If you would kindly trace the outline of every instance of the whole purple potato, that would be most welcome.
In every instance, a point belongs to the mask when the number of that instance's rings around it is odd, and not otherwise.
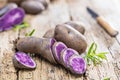
[[[70,48],[74,49],[80,53],[80,54],[84,52],[85,52],[85,51],[87,47],[87,43],[85,37],[78,31],[72,27],[68,25],[64,24],[60,24],[62,25],[58,25],[55,27],[54,38],[58,41],[60,41],[64,43],[64,45],[65,43],[67,47]]]
[[[24,10],[21,8],[16,8],[9,10],[6,14],[5,12],[5,16],[4,14],[0,19],[0,31],[3,31],[8,30],[14,27],[14,26],[22,23],[24,18],[25,14]]]
[[[73,21],[69,21],[63,24],[67,25],[65,26],[69,26],[75,29],[80,32],[80,33],[84,35],[85,31],[85,27],[84,24],[80,23],[82,22]],[[53,29],[49,29],[44,35],[43,37],[46,38],[53,38],[54,36],[54,34],[55,30]]]
[[[85,27],[83,23],[75,21],[68,21],[70,22],[66,22],[65,24],[71,26],[72,27],[78,31],[82,34],[86,33],[85,32]]]
[[[47,8],[47,4],[48,5],[46,1],[44,0],[43,1],[39,0],[26,0],[21,3],[21,7],[26,11],[26,13],[32,14],[36,14],[40,13]]]

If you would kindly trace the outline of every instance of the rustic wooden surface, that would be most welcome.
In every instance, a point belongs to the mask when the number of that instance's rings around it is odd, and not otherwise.
[[[49,8],[41,14],[35,16],[29,15],[26,16],[25,21],[29,22],[30,23],[30,27],[17,31],[12,30],[6,31],[0,33],[0,80],[103,80],[104,77],[108,77],[112,80],[120,80],[120,34],[116,37],[110,37],[97,23],[88,13],[86,10],[87,5],[88,6],[92,8],[101,15],[115,28],[120,32],[120,17],[119,19],[120,13],[120,0],[55,0],[55,1],[49,4]],[[62,67],[58,65],[56,66],[51,64],[42,58],[34,57],[33,58],[37,64],[37,68],[36,69],[31,71],[21,70],[16,70],[13,65],[12,61],[12,57],[15,53],[15,41],[19,38],[24,37],[25,33],[29,32],[33,29],[37,29],[36,30],[33,36],[42,37],[45,32],[49,29],[55,27],[55,25],[63,23],[67,21],[71,21],[71,20],[75,21],[79,21],[83,23],[84,23],[86,31],[85,34],[87,40],[88,46],[93,42],[95,41],[99,46],[98,51],[106,51],[110,53],[107,56],[108,61],[103,61],[101,65],[94,66],[92,65],[88,66],[87,69],[86,74],[81,76],[76,76],[71,74],[66,70]]]

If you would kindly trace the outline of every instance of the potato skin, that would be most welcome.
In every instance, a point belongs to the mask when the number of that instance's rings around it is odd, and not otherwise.
[[[41,2],[45,7],[46,9],[48,6],[48,4],[46,0],[35,0]]]
[[[85,32],[85,29],[83,24],[79,22],[75,21],[71,21],[64,23],[63,26],[64,24],[72,27],[78,31],[82,34],[86,33]],[[54,36],[54,29],[50,29],[47,31],[46,32],[43,37],[46,38],[53,38]],[[62,25],[62,24],[61,23],[61,25]]]
[[[43,5],[44,4],[40,2],[35,0],[25,0],[27,1],[23,1],[21,4],[21,6],[26,12],[27,13],[32,14],[36,14],[40,13],[44,10],[45,10],[46,7]]]
[[[85,52],[85,51],[87,47],[87,43],[84,36],[76,30],[68,25],[63,24],[61,25],[57,25],[55,29],[54,38],[58,41],[60,41],[66,44],[68,46],[66,47],[72,48],[79,52],[80,54],[84,52]]]
[[[14,66],[15,68],[24,69],[29,69],[29,68],[23,65],[19,62],[18,62],[14,56],[13,56],[12,60],[13,59]],[[31,68],[30,67],[30,69],[31,69]]]
[[[85,29],[83,24],[79,22],[73,21],[71,21],[64,23],[72,27],[78,31],[83,34],[85,33]]]
[[[40,52],[40,45],[42,45],[42,38],[28,37],[24,37],[26,38],[22,38],[18,40],[16,46],[18,50],[26,53],[35,53],[39,54]]]
[[[42,42],[42,46],[41,44],[39,48],[40,48],[40,55],[42,56],[50,62],[56,64],[57,62],[56,63],[52,50],[52,48],[53,44],[51,47],[51,41],[52,37],[51,39],[47,38],[43,38]],[[55,43],[55,42],[54,41],[54,43]]]
[[[49,29],[44,35],[43,37],[46,38],[53,38],[54,36],[54,29]]]

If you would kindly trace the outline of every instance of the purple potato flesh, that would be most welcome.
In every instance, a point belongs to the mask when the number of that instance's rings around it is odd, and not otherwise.
[[[14,26],[22,23],[24,18],[25,14],[24,10],[21,8],[15,8],[13,9],[8,11],[5,15],[0,18],[0,28],[1,30],[0,31],[8,30],[14,27]]]
[[[63,64],[65,67],[69,67],[69,58],[73,55],[79,55],[79,54],[76,50],[69,48],[67,48],[67,49],[63,51],[61,57],[63,59],[61,59],[63,63]]]
[[[69,64],[71,72],[75,73],[76,74],[83,74],[86,70],[86,64],[84,59],[80,56],[73,56],[75,55],[71,56],[71,58],[69,60]]]
[[[29,68],[27,69],[31,68],[35,68],[36,67],[36,63],[34,62],[32,58],[29,58],[31,57],[23,52],[16,52],[15,56],[14,57],[14,66],[18,68]],[[19,64],[20,65],[16,64],[15,64],[15,59]]]
[[[64,43],[60,42],[56,42],[53,46],[53,50],[52,48],[54,56],[57,61],[60,62],[61,51],[64,49],[68,48],[67,47]]]

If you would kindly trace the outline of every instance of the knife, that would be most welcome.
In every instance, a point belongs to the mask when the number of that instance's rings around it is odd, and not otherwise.
[[[88,7],[87,6],[87,10],[91,15],[94,19],[96,19],[97,22],[100,26],[101,24],[101,27],[105,29],[108,34],[113,37],[115,37],[118,33],[118,31],[112,28],[111,25],[106,22],[103,18],[104,17],[99,16],[98,14]]]

